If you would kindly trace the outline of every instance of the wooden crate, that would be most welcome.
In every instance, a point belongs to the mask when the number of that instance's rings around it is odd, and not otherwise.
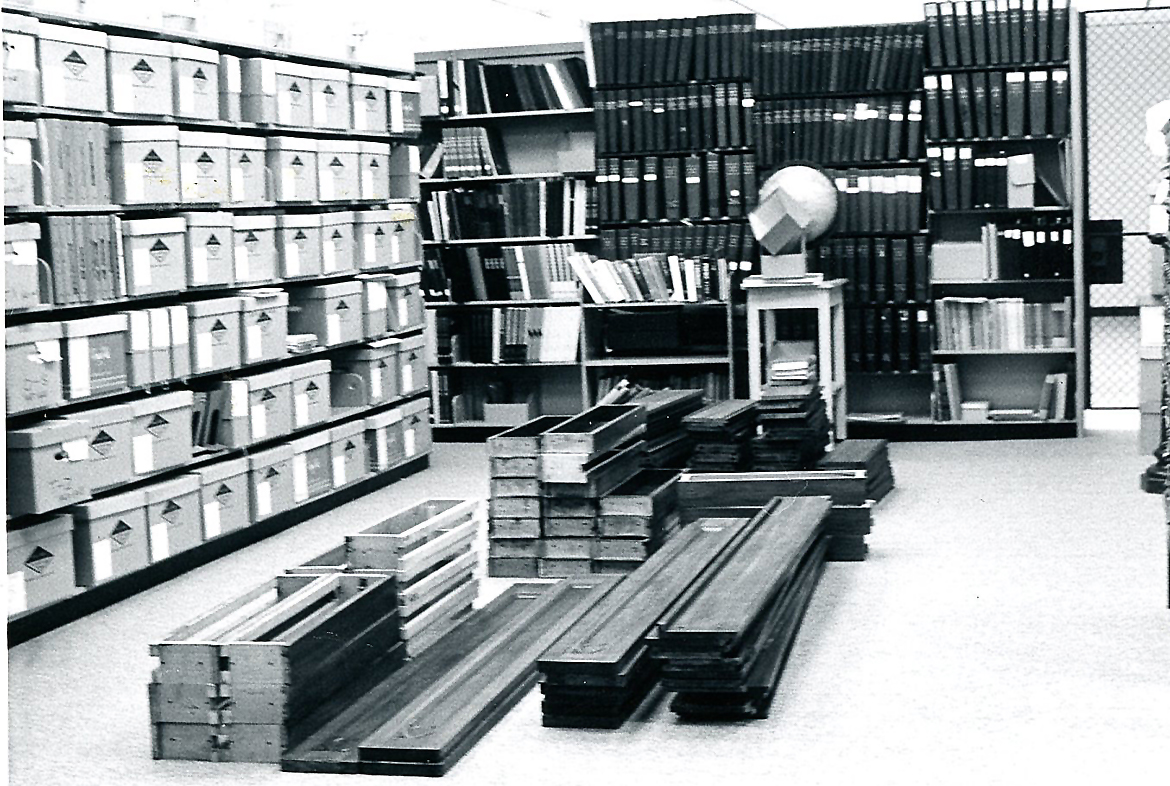
[[[569,420],[568,416],[543,416],[489,438],[486,444],[488,456],[493,459],[514,458],[534,458],[539,455],[541,448],[541,436],[551,429]]]
[[[585,462],[619,446],[645,430],[645,408],[638,405],[601,405],[593,407],[546,431],[540,438],[540,450],[547,461],[548,454],[570,454],[584,457]]]
[[[642,467],[644,447],[640,441],[631,445],[610,451],[591,461],[583,470],[580,481],[566,482],[556,482],[545,480],[543,491],[546,498],[600,498],[633,477]]]
[[[537,518],[498,518],[489,520],[489,539],[539,538],[541,534],[541,520]]]
[[[652,469],[644,469],[600,499],[599,511],[602,517],[613,516],[638,516],[660,519],[678,506],[678,492],[677,483],[681,473],[670,470]]]

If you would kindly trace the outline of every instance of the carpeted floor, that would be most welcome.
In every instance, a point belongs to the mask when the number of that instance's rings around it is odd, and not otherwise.
[[[1073,441],[897,444],[890,447],[898,488],[878,509],[868,562],[829,565],[811,605],[768,720],[703,726],[679,724],[658,695],[620,732],[548,730],[540,727],[538,691],[528,695],[444,780],[457,784],[759,783],[843,784],[1166,784],[1170,765],[1170,613],[1167,609],[1166,532],[1159,499],[1138,492],[1137,475],[1149,460],[1135,453],[1133,433],[1106,432]],[[9,665],[10,778],[12,784],[349,784],[394,782],[389,778],[284,774],[272,766],[151,761],[146,688],[153,664],[147,646],[186,619],[335,544],[342,535],[419,499],[487,494],[483,446],[438,446],[430,470],[10,651]],[[485,595],[503,583],[490,580]]]

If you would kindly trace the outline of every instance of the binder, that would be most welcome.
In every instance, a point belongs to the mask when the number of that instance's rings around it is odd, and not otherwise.
[[[1057,62],[1063,62],[1068,59],[1069,35],[1069,8],[1068,0],[1052,0],[1052,6],[1050,22],[1050,50],[1051,60]]]
[[[931,367],[933,343],[929,309],[924,307],[916,310],[916,325],[915,348],[917,359],[916,370],[927,371]]]
[[[942,148],[942,179],[944,188],[943,209],[950,210],[961,208],[961,203],[958,164],[958,150],[953,147]]]
[[[686,198],[685,215],[690,218],[699,218],[704,217],[703,198],[704,191],[703,184],[703,160],[699,154],[693,154],[685,158],[684,162],[685,194]]]
[[[989,74],[984,71],[977,71],[970,74],[971,88],[971,98],[974,110],[974,135],[982,137],[992,136],[991,124],[989,113],[989,99],[988,88]]]
[[[1050,29],[1052,12],[1051,0],[1035,0],[1036,6],[1036,59],[1041,62],[1049,62],[1052,58],[1050,44]]]
[[[1049,85],[1048,72],[1044,70],[1038,70],[1028,73],[1028,80],[1029,94],[1028,98],[1029,108],[1029,130],[1032,135],[1039,136],[1049,134],[1048,116],[1048,99]]]
[[[960,64],[954,2],[940,2],[939,7],[939,17],[941,25],[941,31],[944,65],[952,66]]]
[[[623,209],[623,216],[625,221],[635,221],[643,217],[642,207],[640,198],[641,182],[638,159],[621,159],[621,186]]]
[[[1010,50],[1010,62],[1014,64],[1021,64],[1024,58],[1023,43],[1023,15],[1022,0],[1007,0],[1008,35]]]
[[[1069,87],[1069,72],[1065,69],[1057,69],[1052,72],[1051,79],[1051,134],[1058,136],[1067,136],[1069,132],[1070,98]]]
[[[1024,72],[1015,71],[1006,73],[1006,136],[1011,137],[1023,137],[1026,132],[1025,96],[1026,88]]]
[[[879,331],[877,313],[874,308],[863,308],[862,313],[863,319],[862,342],[862,369],[866,371],[876,371],[880,369]]]
[[[913,284],[913,295],[915,300],[926,303],[930,298],[930,286],[929,257],[927,251],[927,238],[919,236],[912,238]]]
[[[682,202],[682,196],[681,159],[673,156],[664,158],[662,162],[663,191],[664,199],[664,215],[667,220],[678,220],[683,217]]]
[[[927,160],[929,175],[928,196],[932,209],[937,210],[946,209],[946,204],[942,166],[943,160],[941,147],[929,147],[927,151]]]
[[[958,155],[959,189],[959,202],[958,207],[965,210],[970,209],[974,206],[974,190],[973,186],[974,168],[972,148],[968,147],[959,148]]]
[[[725,85],[726,91],[726,107],[728,127],[728,145],[732,147],[740,147],[744,145],[741,127],[742,108],[740,103],[739,85],[733,83]]]
[[[871,303],[875,298],[871,285],[872,253],[872,244],[870,238],[857,238],[853,243],[853,258],[855,270],[857,296],[860,303]]]
[[[702,127],[704,120],[702,113],[700,93],[704,89],[700,86],[690,86],[681,90],[683,109],[685,111],[688,134],[687,142],[685,146],[689,149],[702,149],[701,141],[703,137]]]
[[[969,11],[971,19],[971,30],[974,65],[988,65],[988,47],[986,13],[984,0],[970,0]]]
[[[722,202],[722,196],[725,192],[722,181],[722,163],[720,155],[714,152],[706,152],[706,175],[705,179],[706,191],[706,216],[713,217],[720,217],[728,215]]]
[[[887,372],[895,370],[895,363],[896,349],[894,341],[896,318],[895,309],[891,308],[878,308],[880,323],[880,370]]]
[[[1037,15],[1036,0],[1023,0],[1021,14],[1022,55],[1024,63],[1034,63],[1037,59],[1036,49],[1037,35]]]
[[[939,93],[943,119],[943,136],[947,138],[956,138],[961,136],[955,96],[953,74],[942,74],[939,78],[940,89]]]
[[[916,326],[912,316],[914,310],[908,307],[902,307],[895,310],[897,319],[895,341],[895,345],[897,352],[897,370],[905,372],[913,370],[916,361],[914,345]]]
[[[988,79],[988,119],[989,123],[988,136],[993,137],[1002,137],[1006,135],[1006,129],[1004,121],[1005,115],[1005,104],[1007,91],[1006,84],[1006,73],[1002,71],[992,71],[987,73]]]
[[[756,186],[757,181],[756,158],[755,153],[745,153],[740,156],[741,162],[741,177],[745,212],[751,212],[757,205],[758,192]]]
[[[873,268],[872,273],[872,299],[876,302],[887,302],[893,299],[890,287],[890,280],[889,257],[886,238],[874,238],[872,242]]]
[[[954,5],[956,36],[958,40],[959,56],[959,64],[965,66],[975,64],[971,26],[970,3],[966,0],[961,0]]]
[[[659,181],[659,159],[654,156],[648,156],[642,159],[642,195],[644,210],[643,217],[652,220],[660,220],[663,216],[661,201],[661,185]]]
[[[939,87],[939,78],[935,75],[926,75],[923,79],[924,98],[926,113],[926,134],[933,138],[939,138],[944,136],[942,123]]]
[[[893,238],[889,240],[890,250],[891,278],[891,296],[893,301],[901,303],[913,298],[909,282],[911,278],[909,247],[909,240],[905,238]]]
[[[970,138],[977,136],[976,128],[972,108],[971,73],[967,72],[961,72],[954,75],[954,97],[958,106],[959,128],[959,137]]]
[[[987,63],[993,65],[1001,63],[1002,59],[1000,51],[999,26],[999,16],[996,0],[983,0],[983,8],[982,15],[985,27],[987,51]]]

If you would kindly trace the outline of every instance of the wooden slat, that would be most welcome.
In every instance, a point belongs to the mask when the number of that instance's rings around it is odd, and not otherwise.
[[[535,558],[543,555],[543,540],[536,538],[531,539],[489,539],[489,558]]]
[[[539,538],[541,534],[541,519],[535,518],[499,518],[490,520],[488,531],[490,538]]]
[[[636,474],[641,467],[645,448],[640,441],[626,447],[605,453],[586,469],[583,482],[564,483],[544,482],[544,493],[548,497],[600,498]]]
[[[498,477],[490,479],[490,493],[493,498],[504,497],[539,497],[541,493],[541,480],[534,478],[508,477]]]
[[[493,478],[502,478],[509,477],[539,479],[540,475],[540,465],[538,456],[533,455],[529,456],[503,457],[491,457],[489,461],[489,476]]]
[[[493,458],[536,457],[540,451],[540,436],[549,430],[569,420],[568,416],[543,416],[489,438],[487,442],[487,454]]]
[[[600,515],[659,516],[672,509],[677,505],[677,483],[680,473],[672,470],[644,469],[600,499]]]
[[[726,473],[683,473],[678,482],[679,507],[705,507],[763,505],[775,496],[830,496],[834,504],[859,505],[867,500],[865,472],[857,470],[811,470]]]
[[[540,438],[540,447],[543,454],[557,453],[580,454],[587,460],[613,449],[645,429],[645,408],[635,405],[602,405],[593,407],[546,431]]]
[[[596,535],[597,523],[596,517],[569,517],[560,516],[556,517],[546,517],[543,526],[543,535],[547,538],[589,538]]]
[[[478,583],[472,579],[464,582],[433,603],[414,618],[405,621],[402,625],[402,636],[408,641],[433,623],[457,611],[464,609],[474,601],[478,593]]]
[[[407,587],[400,587],[398,593],[398,603],[401,616],[411,617],[436,598],[462,581],[471,576],[476,562],[476,554],[469,550]]]

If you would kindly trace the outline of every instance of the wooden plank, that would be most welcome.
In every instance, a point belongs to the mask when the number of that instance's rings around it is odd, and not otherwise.
[[[585,470],[583,482],[577,483],[546,482],[543,487],[546,498],[566,497],[581,498],[598,498],[602,497],[637,473],[642,466],[644,446],[639,442],[620,449],[604,454]]]
[[[490,538],[539,538],[541,534],[541,522],[539,518],[497,518],[489,520],[488,534]]]
[[[546,462],[549,454],[563,453],[584,455],[586,459],[598,456],[615,448],[645,429],[645,409],[637,405],[601,405],[593,407],[546,431],[540,438],[540,448]]]
[[[864,470],[812,470],[808,471],[780,471],[724,473],[683,473],[678,482],[679,507],[705,507],[763,505],[775,496],[830,496],[834,504],[857,505],[866,502],[867,496]]]
[[[599,535],[604,538],[627,537],[640,537],[649,538],[654,532],[657,526],[656,520],[648,516],[606,515],[599,518],[598,525]]]
[[[543,541],[543,557],[549,559],[591,559],[594,540],[590,538],[547,538]]]
[[[432,604],[419,614],[412,618],[403,622],[402,627],[402,635],[408,642],[431,624],[454,611],[463,609],[470,605],[478,595],[478,582],[473,579],[466,581]]]
[[[219,721],[219,710],[226,704],[226,700],[218,696],[218,690],[216,684],[167,683],[151,682],[148,686],[149,711],[152,724],[165,723],[175,723],[186,724],[197,723],[216,725]]]
[[[489,438],[486,443],[488,455],[493,458],[536,457],[540,451],[540,437],[549,430],[569,420],[568,416],[543,416]]]
[[[616,539],[607,539],[603,538],[595,541],[592,556],[593,560],[604,561],[645,561],[653,551],[653,545],[649,539],[630,538]]]
[[[493,708],[509,703],[520,689],[534,680],[536,658],[584,612],[614,586],[614,578],[589,577],[567,581],[525,625],[510,631],[512,635],[490,647],[484,646],[436,681],[431,690],[402,709],[359,745],[359,759],[363,762],[441,764],[448,768],[486,730],[483,720],[491,715]]]
[[[405,571],[400,563],[407,559],[406,555],[425,546],[445,533],[477,518],[481,508],[481,500],[429,500],[401,511],[360,532],[346,537],[348,564],[353,568]]]
[[[543,535],[547,538],[591,538],[597,534],[597,519],[593,517],[547,517],[543,524]]]
[[[586,498],[544,497],[542,506],[543,516],[548,517],[595,517],[599,511],[599,500]]]
[[[489,500],[489,515],[491,519],[502,518],[539,518],[541,514],[541,499],[537,497],[528,498],[518,497],[506,497],[502,498],[493,498]]]
[[[653,469],[644,469],[600,499],[600,513],[604,516],[621,515],[658,517],[677,506],[677,481],[681,473],[669,470]]]
[[[489,476],[493,478],[503,478],[507,477],[539,479],[540,473],[539,459],[536,455],[527,456],[501,457],[492,456],[489,460]]]
[[[397,574],[402,582],[406,583],[424,571],[466,548],[474,539],[478,530],[478,520],[468,520],[445,532],[424,544],[399,556]]]
[[[440,596],[471,577],[476,563],[476,554],[469,550],[406,588],[399,589],[398,602],[400,613],[405,618],[412,617]]]
[[[500,477],[490,479],[490,492],[492,498],[507,497],[539,497],[541,493],[541,481],[534,478]]]
[[[501,578],[538,578],[538,561],[536,557],[524,558],[499,558],[489,556],[487,563],[487,576]]]
[[[570,558],[547,558],[543,557],[538,560],[538,577],[547,579],[588,577],[591,573],[591,563],[590,559]]]
[[[538,539],[489,539],[489,558],[535,558],[543,555],[543,540]]]
[[[405,642],[406,651],[410,658],[417,658],[459,624],[473,610],[470,603],[461,607],[450,609],[433,621],[416,635]]]

